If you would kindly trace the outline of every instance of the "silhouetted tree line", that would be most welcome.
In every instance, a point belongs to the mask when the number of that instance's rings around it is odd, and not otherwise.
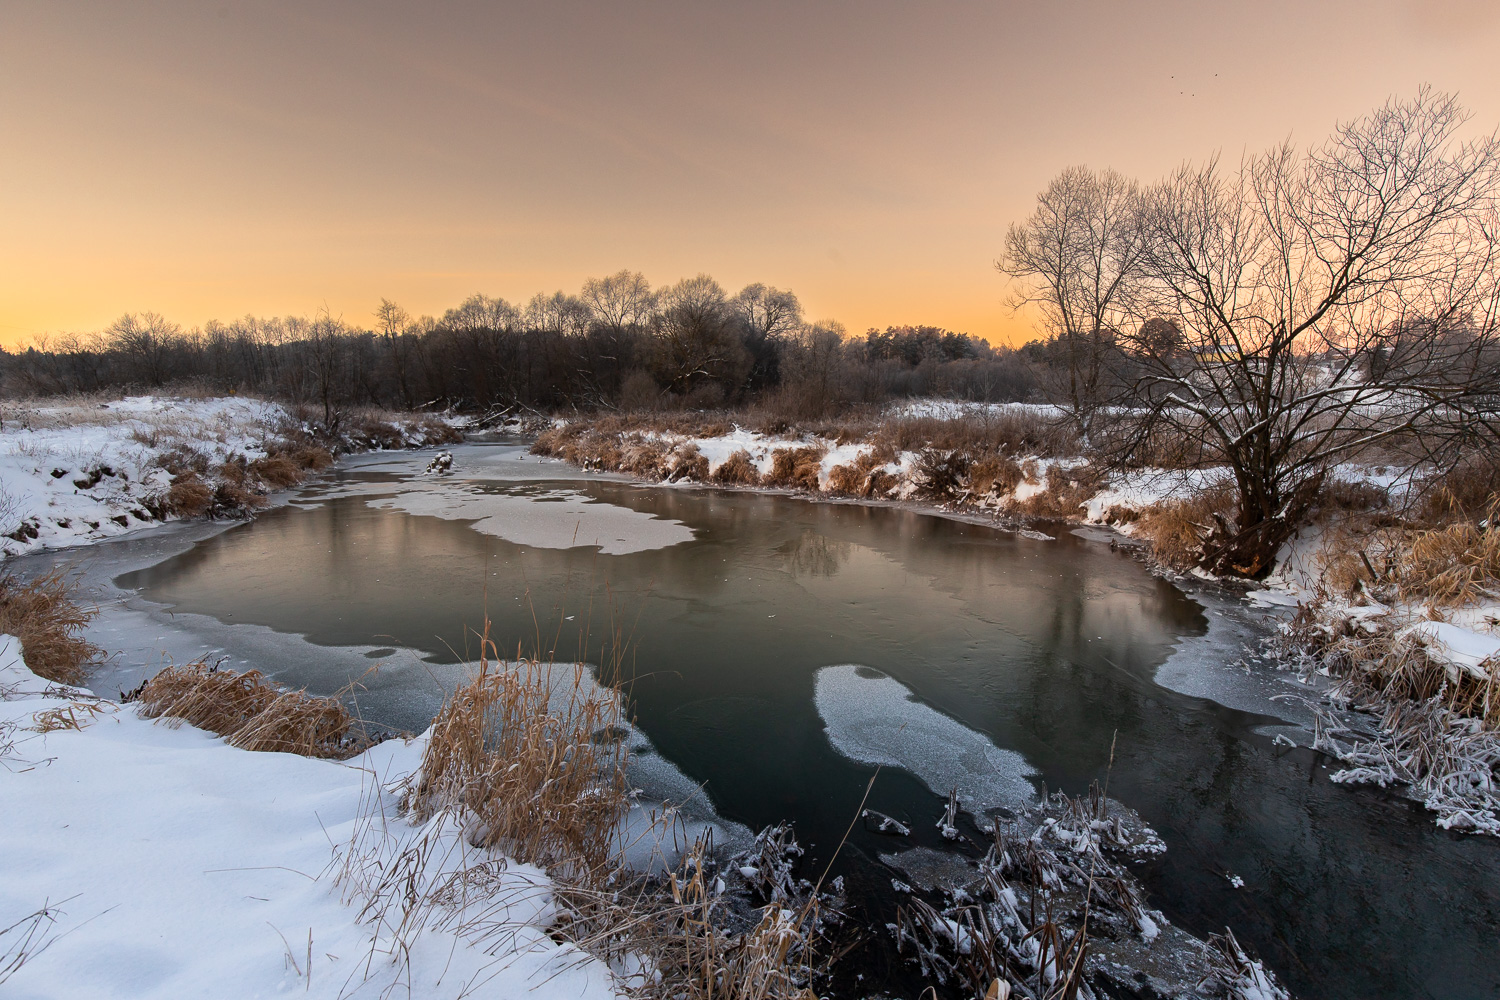
[[[810,417],[847,404],[933,394],[978,401],[1022,400],[1037,393],[1037,377],[1020,353],[933,326],[893,327],[850,338],[836,322],[808,323],[794,293],[753,283],[732,296],[705,274],[654,290],[640,273],[625,271],[585,282],[580,294],[535,295],[524,307],[478,294],[436,317],[413,317],[395,303],[383,300],[366,328],[329,315],[215,322],[187,330],[154,313],[126,314],[98,334],[43,337],[26,350],[3,355],[4,388],[11,395],[159,389],[190,382],[214,391],[255,393],[320,408],[330,424],[342,407],[368,405],[407,409],[451,407],[461,411],[703,408],[764,402]]]

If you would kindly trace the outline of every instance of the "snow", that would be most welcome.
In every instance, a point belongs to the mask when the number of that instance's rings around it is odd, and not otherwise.
[[[934,399],[910,401],[893,406],[889,412],[894,417],[952,419],[970,416],[986,416],[990,417],[1013,415],[1045,419],[1057,419],[1067,415],[1064,408],[1051,404],[1019,403],[987,403]]]
[[[814,702],[833,746],[845,756],[863,763],[904,768],[924,782],[932,791],[945,798],[955,788],[961,803],[977,816],[999,808],[1015,809],[1032,803],[1038,798],[1029,778],[1037,773],[1020,753],[996,747],[986,737],[919,701],[906,686],[874,669],[852,664],[823,667],[816,676]]]
[[[89,700],[81,730],[35,731],[37,713],[69,705],[65,699],[16,693],[0,705],[0,722],[11,745],[0,753],[0,855],[5,858],[5,878],[0,881],[0,929],[52,907],[46,945],[5,982],[7,1000],[306,996],[349,998],[406,995],[439,998],[474,994],[575,1000],[614,997],[614,977],[602,963],[545,933],[554,915],[550,880],[537,869],[467,845],[459,831],[435,822],[419,829],[395,813],[395,784],[418,765],[424,742],[389,741],[346,763],[238,750],[202,730],[149,723],[127,705]],[[415,925],[397,933],[398,910],[377,926],[359,907],[371,897],[371,863],[391,863],[416,844],[427,848],[409,883],[425,892],[459,871],[484,873],[483,898],[433,905]],[[0,644],[0,673],[26,680],[12,641]],[[337,880],[346,860],[352,876]]]
[[[0,533],[10,534],[24,522],[35,527],[37,538],[0,538],[0,553],[13,555],[44,548],[68,546],[122,534],[151,524],[142,502],[168,488],[171,478],[156,462],[177,447],[196,449],[217,465],[236,453],[253,459],[264,455],[264,441],[291,418],[277,404],[241,397],[186,399],[139,395],[113,402],[7,410],[0,434]]]
[[[1138,510],[1167,501],[1188,499],[1223,478],[1225,471],[1220,469],[1192,470],[1177,470],[1148,468],[1125,473],[1117,476],[1087,502],[1086,520],[1096,523],[1101,522],[1112,506]]]
[[[1458,671],[1465,671],[1483,682],[1492,680],[1491,669],[1486,663],[1494,664],[1500,655],[1500,638],[1465,628],[1453,623],[1423,620],[1408,626],[1397,635],[1419,637],[1427,649],[1429,655],[1447,665],[1451,676],[1456,680]]]
[[[597,546],[604,555],[620,555],[665,548],[694,540],[695,532],[684,523],[597,500],[581,492],[565,489],[521,489],[511,492],[497,492],[495,488],[458,480],[437,478],[402,485],[394,495],[366,501],[372,507],[401,510],[409,514],[469,521],[475,531],[500,537],[516,544],[546,548],[565,549],[580,546]]]

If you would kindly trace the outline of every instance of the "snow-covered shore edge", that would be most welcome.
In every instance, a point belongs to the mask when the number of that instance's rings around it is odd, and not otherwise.
[[[597,430],[593,420],[557,420],[532,449],[591,470],[680,485],[790,493],[828,502],[892,506],[1041,537],[1061,528],[1139,553],[1152,571],[1169,577],[1191,594],[1209,587],[1218,601],[1228,594],[1279,636],[1260,659],[1318,677],[1325,709],[1314,708],[1313,746],[1348,765],[1336,780],[1392,787],[1426,805],[1445,829],[1500,835],[1500,734],[1493,726],[1500,700],[1490,697],[1500,677],[1500,598],[1480,587],[1475,598],[1455,605],[1408,595],[1381,602],[1377,580],[1332,583],[1339,563],[1352,560],[1350,535],[1320,522],[1301,526],[1282,547],[1268,577],[1256,582],[1218,578],[1163,556],[1152,515],[1191,506],[1227,481],[1227,469],[1149,469],[1117,473],[1093,469],[1081,455],[1013,452],[986,464],[949,446],[893,448],[891,431],[866,425],[861,433],[770,433],[712,419],[697,433],[652,426],[649,416],[634,428],[627,419]],[[1048,421],[1057,415],[1027,404],[964,404],[913,403],[888,415],[898,421],[981,419],[1013,436],[1002,421]],[[1349,463],[1331,469],[1330,481],[1358,497],[1363,490],[1404,501],[1419,485],[1411,472]],[[1351,739],[1338,720],[1354,709],[1378,716],[1372,736]],[[1410,756],[1414,737],[1435,754],[1434,769],[1408,769],[1393,763]],[[1351,635],[1377,640],[1349,656],[1347,641],[1329,658],[1330,641]],[[1383,683],[1393,674],[1419,672],[1437,679],[1415,685]],[[1367,660],[1384,660],[1384,677],[1367,674]],[[1421,706],[1419,725],[1404,705]],[[1455,689],[1479,693],[1454,698]]]
[[[385,448],[414,448],[457,440],[465,419],[424,414],[364,413],[328,428],[279,403],[247,397],[184,397],[145,395],[116,399],[4,405],[0,434],[0,557],[97,542],[168,521],[196,515],[245,516],[276,492],[332,460],[333,454]]]
[[[0,636],[0,833],[6,873],[0,891],[0,949],[6,996],[20,998],[275,996],[288,993],[335,998],[387,995],[392,987],[424,996],[459,996],[480,987],[505,996],[610,998],[618,993],[614,974],[596,958],[547,934],[555,912],[551,882],[541,870],[468,845],[460,830],[425,830],[397,814],[398,790],[420,763],[426,737],[381,743],[344,762],[234,749],[209,732],[143,720],[134,708],[46,682],[27,669],[15,638]],[[352,849],[394,860],[424,835],[431,842],[414,877],[428,886],[481,867],[487,880],[482,914],[402,928],[370,918],[350,859]]]

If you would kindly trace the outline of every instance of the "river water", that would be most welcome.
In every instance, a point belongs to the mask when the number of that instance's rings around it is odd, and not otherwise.
[[[849,825],[876,765],[882,767],[867,804],[912,826],[909,841],[855,829],[833,869],[868,887],[899,876],[878,858],[908,847],[946,848],[935,826],[950,787],[974,814],[1022,805],[1044,786],[1079,794],[1096,778],[1160,832],[1168,852],[1138,868],[1154,906],[1198,935],[1231,927],[1302,997],[1500,997],[1500,843],[1439,832],[1417,806],[1388,793],[1333,785],[1328,762],[1308,749],[1307,711],[1271,695],[1300,692],[1295,679],[1241,662],[1257,627],[1233,600],[1188,596],[1086,531],[1039,538],[901,509],[747,492],[641,486],[530,458],[515,444],[458,447],[453,476],[421,477],[426,456],[368,456],[346,464],[249,524],[158,535],[90,550],[83,569],[103,590],[96,640],[124,651],[99,687],[127,686],[161,660],[213,652],[324,694],[362,677],[362,713],[395,728],[423,729],[475,650],[485,615],[500,649],[596,663],[621,643],[633,717],[651,746],[641,771],[648,793],[680,797],[697,785],[697,805],[731,831],[791,819],[808,852],[803,872],[819,873]],[[1293,735],[1296,749],[1273,743],[1275,733]],[[867,923],[890,919],[873,904]]]

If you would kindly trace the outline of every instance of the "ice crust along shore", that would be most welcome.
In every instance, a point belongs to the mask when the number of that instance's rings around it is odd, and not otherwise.
[[[0,669],[11,696],[0,704],[5,752],[0,757],[0,857],[5,858],[5,877],[0,880],[0,928],[23,920],[46,905],[54,910],[41,949],[5,983],[5,995],[16,1000],[117,998],[266,997],[293,994],[327,998],[381,996],[391,986],[425,997],[458,997],[482,983],[487,994],[552,1000],[615,997],[615,979],[602,963],[546,934],[553,910],[549,880],[538,869],[470,848],[454,837],[428,879],[488,860],[498,891],[486,901],[493,948],[469,947],[461,934],[427,927],[408,936],[407,962],[392,961],[389,935],[358,919],[360,907],[342,902],[331,865],[367,821],[391,854],[422,833],[395,814],[392,784],[418,766],[424,742],[387,741],[348,763],[238,750],[202,730],[149,723],[127,705],[89,701],[74,710],[83,728],[37,733],[36,714],[71,704],[67,697],[20,693],[40,681],[7,651]],[[0,636],[0,650],[14,650],[15,640]]]

